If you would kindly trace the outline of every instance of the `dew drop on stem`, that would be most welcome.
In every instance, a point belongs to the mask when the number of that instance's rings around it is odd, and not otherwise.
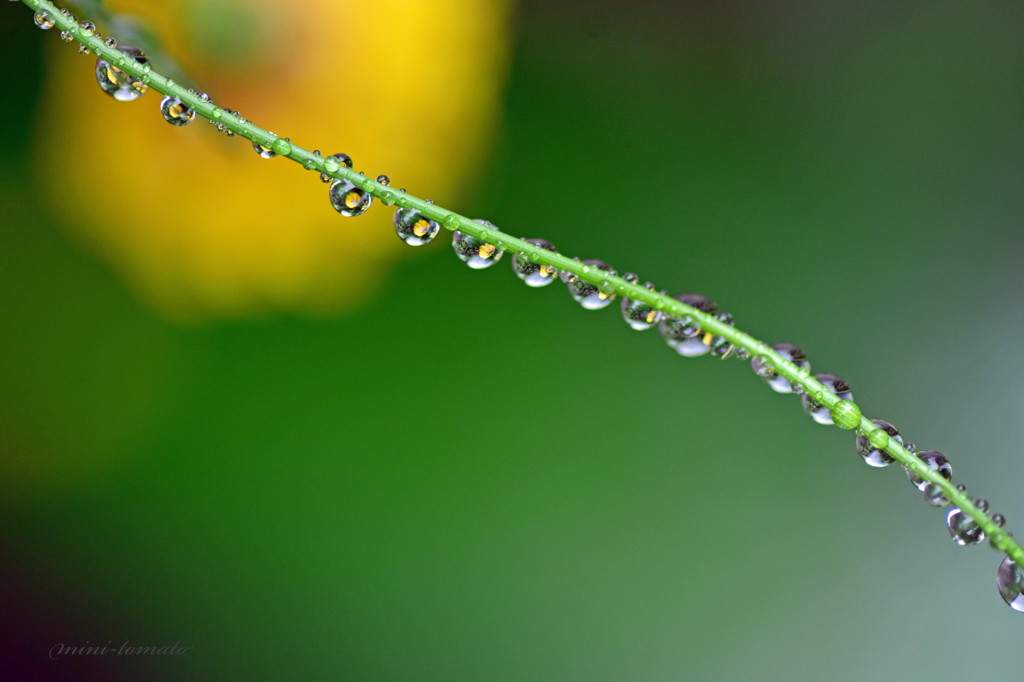
[[[472,269],[482,269],[490,267],[500,260],[504,252],[496,246],[456,229],[453,234],[452,246],[456,256]],[[488,221],[476,218],[475,222],[479,223],[492,230],[498,229]],[[457,225],[457,219],[452,215],[448,217]]]
[[[289,138],[277,138],[272,145],[272,150],[278,155],[286,156],[291,153],[292,150]]]
[[[147,92],[149,88],[143,81],[133,77],[101,57],[97,59],[95,72],[97,82],[103,91],[118,101],[133,101]],[[121,46],[117,48],[122,54],[119,63],[130,58],[141,65],[148,65],[148,59],[141,50],[127,46]]]
[[[867,436],[858,434],[855,444],[855,448],[866,464],[872,467],[884,467],[896,460],[883,449],[892,441],[902,445],[903,440],[897,428],[887,421],[873,418],[872,423],[877,427],[877,431],[873,431]]]
[[[397,235],[403,242],[411,246],[421,246],[427,244],[435,238],[441,227],[437,222],[430,219],[414,209],[399,208],[395,211],[394,220],[394,228]]]
[[[949,461],[942,453],[932,450],[926,450],[917,454],[917,457],[929,468],[937,473],[947,481],[950,481],[952,476],[952,467]],[[911,470],[909,468],[907,474],[912,485],[923,492],[930,484]]]
[[[848,384],[839,376],[832,374],[816,374],[815,379],[824,386],[826,390],[844,400],[852,401],[853,397]],[[812,396],[804,394],[802,398],[803,407],[816,423],[827,425],[833,424],[833,418],[830,409]]]
[[[668,345],[679,354],[685,357],[696,357],[704,355],[710,351],[710,347],[704,343],[699,321],[688,315],[684,315],[677,317],[666,316],[659,322],[659,330]],[[683,293],[673,297],[677,300],[704,313],[710,314],[717,311],[717,305],[705,296],[695,293]]]
[[[777,372],[770,357],[763,355],[754,358],[751,363],[751,367],[754,372],[765,380],[773,391],[786,394],[802,391],[799,384],[796,384]],[[810,369],[810,363],[804,350],[798,346],[790,343],[777,343],[770,347],[785,360],[796,366],[798,370],[802,368]]]
[[[537,263],[528,259],[525,254],[516,254],[512,257],[511,266],[515,274],[528,286],[536,288],[549,285],[557,278],[558,272],[553,266]],[[553,252],[557,251],[556,247],[545,239],[533,238],[524,240],[528,243],[542,249]]]
[[[602,309],[610,305],[616,297],[615,293],[603,290],[601,286],[581,278],[566,284],[571,297],[585,309],[590,310]],[[601,260],[583,260],[584,272],[593,275],[593,269],[615,276],[615,270]]]
[[[161,102],[161,113],[165,121],[174,126],[179,127],[184,126],[190,123],[194,120],[196,115],[194,110],[188,107],[179,99],[173,96],[165,96]]]
[[[947,514],[946,518],[948,531],[955,543],[961,546],[975,545],[984,540],[986,535],[983,529],[967,514],[963,512],[960,508],[954,507]]]
[[[347,154],[341,153],[337,153],[329,156],[324,159],[324,168],[326,172],[320,174],[320,180],[325,183],[330,183],[334,178],[327,174],[335,172],[343,165],[351,169],[353,165],[352,159]]]
[[[632,329],[640,331],[649,329],[661,320],[663,313],[644,301],[627,298],[623,298],[620,305],[620,310],[624,320]],[[628,273],[622,278],[629,283],[636,285],[640,278],[634,273]],[[654,285],[648,281],[644,286],[647,290],[654,291]]]
[[[373,196],[350,181],[339,179],[333,181],[329,188],[329,198],[334,209],[344,217],[357,217],[366,212],[372,204]]]
[[[1001,597],[1014,611],[1024,612],[1024,571],[1008,556],[1003,559],[997,570],[997,587]]]
[[[33,20],[36,26],[42,30],[49,30],[56,24],[50,13],[44,10],[39,10],[33,16]]]

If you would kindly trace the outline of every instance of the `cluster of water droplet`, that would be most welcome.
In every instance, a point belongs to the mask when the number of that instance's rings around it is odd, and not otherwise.
[[[873,419],[870,427],[862,427],[860,410],[854,402],[849,385],[841,378],[833,374],[815,374],[815,379],[829,392],[840,399],[830,409],[824,403],[825,392],[807,393],[801,384],[790,380],[777,370],[775,359],[766,354],[756,356],[751,363],[752,370],[765,380],[774,392],[800,394],[804,410],[818,423],[858,430],[854,449],[867,465],[878,468],[886,467],[897,460],[885,449],[893,443],[899,444],[909,453],[917,457],[925,466],[948,482],[952,480],[952,465],[943,454],[934,450],[918,451],[913,443],[905,442],[898,429],[885,420]],[[978,545],[986,539],[985,531],[972,516],[960,508],[954,506],[946,513],[946,523],[950,536],[958,546]],[[1000,594],[1013,609],[1024,612],[1024,573],[1007,555],[998,569],[997,582]],[[908,466],[903,466],[911,485],[921,492],[926,502],[932,506],[944,507],[950,504],[941,487],[924,479]],[[810,376],[810,363],[804,350],[792,344],[782,343],[770,347],[778,356],[796,367],[798,375]],[[678,322],[675,326],[662,322],[667,329],[666,338],[671,343],[685,344],[694,337],[690,329]],[[714,311],[713,303],[690,294],[684,302],[707,312]],[[979,497],[973,504],[982,513],[988,513],[989,502]],[[1000,529],[1006,522],[1002,514],[995,514],[990,518]],[[966,494],[966,486],[958,483],[957,490]]]
[[[854,448],[868,466],[884,468],[896,460],[885,450],[894,441],[948,482],[952,479],[952,468],[947,458],[935,450],[918,452],[913,444],[905,442],[896,427],[882,419],[871,420],[872,428],[861,428],[861,415],[846,381],[833,374],[815,374],[817,382],[840,400],[827,407],[823,391],[808,393],[801,384],[781,374],[772,355],[754,356],[750,366],[777,393],[800,395],[804,409],[815,422],[859,430]],[[681,356],[750,357],[748,352],[702,326],[701,320],[692,315],[670,316],[643,300],[624,298],[619,306],[622,316],[631,329],[645,330],[657,325],[666,343]],[[580,275],[531,260],[523,251],[511,258],[513,272],[529,287],[544,287],[561,278],[572,298],[587,310],[607,308],[617,297],[611,279],[618,273],[600,260],[578,261]],[[352,180],[331,177],[342,167],[352,169],[352,158],[340,152],[322,159],[319,150],[303,163],[308,170],[321,169],[320,179],[329,185],[330,205],[343,217],[355,217],[367,212],[375,195]],[[121,45],[111,36],[103,44],[122,53],[113,63],[101,57],[96,60],[96,80],[103,91],[118,101],[132,101],[149,91],[148,83],[121,70],[132,59],[149,72],[149,62],[142,50]],[[473,269],[487,269],[502,259],[506,247],[502,239],[485,240],[459,230],[461,219],[451,214],[442,222],[453,231],[452,246],[457,257]],[[400,203],[394,214],[394,229],[401,241],[415,247],[432,242],[442,226],[388,191],[380,195],[385,206]],[[999,594],[1016,611],[1024,612],[1024,571],[1007,555],[996,571]],[[954,542],[961,546],[976,545],[987,539],[984,529],[964,510],[953,506],[946,515],[947,528]],[[160,103],[161,116],[170,124],[179,128],[193,122],[197,113],[176,96],[165,96]],[[716,303],[698,293],[682,293],[674,298],[724,325],[733,326],[733,315],[718,310]],[[810,363],[801,347],[782,342],[771,347],[775,354],[795,367],[799,376],[810,377]],[[932,506],[943,507],[950,504],[940,487],[922,478],[904,464],[908,479]],[[274,138],[269,146],[253,141],[254,151],[263,158],[292,154],[289,138]],[[234,133],[220,120],[224,112],[241,118],[237,110],[215,109],[209,122],[219,131],[233,137]],[[48,11],[40,10],[33,15],[35,26],[49,31],[56,23]],[[542,239],[526,239],[531,245],[556,254],[555,246]],[[84,20],[79,26],[84,35],[99,36],[93,23]],[[990,504],[980,497],[973,505],[986,514]],[[990,516],[995,525],[1002,528],[1006,520],[1000,513]],[[637,275],[629,272],[622,279],[635,286],[640,280]],[[379,175],[375,182],[384,187],[391,185],[387,175]],[[67,29],[59,36],[67,43],[75,38]],[[490,222],[477,219],[477,223],[498,232]],[[203,92],[196,97],[207,104],[212,100]],[[61,9],[63,16],[76,21],[67,9]],[[646,283],[644,287],[653,293],[655,285]],[[91,53],[84,45],[79,48],[83,54]],[[961,484],[956,487],[963,494],[967,488]]]

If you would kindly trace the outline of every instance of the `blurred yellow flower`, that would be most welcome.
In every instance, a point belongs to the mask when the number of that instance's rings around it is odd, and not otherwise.
[[[61,180],[49,200],[65,223],[106,259],[140,295],[165,314],[181,319],[243,315],[270,310],[333,311],[354,304],[376,285],[399,253],[412,252],[392,232],[392,211],[377,204],[361,218],[345,219],[333,211],[317,175],[283,159],[261,160],[245,139],[222,136],[200,118],[181,130],[166,124],[159,112],[160,95],[152,91],[132,104],[119,102],[101,93],[93,77],[95,58],[83,58],[71,47],[55,41],[42,117],[40,169],[45,178]],[[123,0],[108,3],[111,10],[136,16],[152,25],[167,50],[197,82],[181,84],[209,92],[214,101],[307,148],[319,147],[324,155],[346,152],[367,175],[389,174],[393,185],[451,206],[478,170],[496,119],[509,48],[510,0],[307,0],[297,4],[263,0],[167,0],[161,3]]]

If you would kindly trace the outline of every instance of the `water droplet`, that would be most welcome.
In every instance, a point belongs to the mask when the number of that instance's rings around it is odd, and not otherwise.
[[[835,425],[839,428],[847,430],[851,430],[857,428],[860,424],[862,414],[859,406],[849,400],[840,400],[832,409],[832,419]]]
[[[664,315],[661,311],[656,309],[646,302],[627,298],[623,298],[620,308],[624,319],[633,330],[646,330],[658,323]],[[622,278],[631,284],[636,284],[640,280],[635,273],[628,273]],[[647,290],[654,291],[654,285],[648,281],[644,286]]]
[[[85,20],[80,23],[80,27],[84,35],[88,36],[92,36],[95,32],[95,25],[92,21]]]
[[[347,180],[334,180],[329,187],[329,195],[332,206],[344,217],[356,217],[366,212],[373,202],[373,196],[353,183]]]
[[[928,484],[923,491],[925,501],[929,504],[936,507],[942,507],[948,505],[949,501],[945,496],[941,487],[933,484]]]
[[[396,202],[396,195],[392,191],[388,190],[383,190],[380,194],[380,199],[383,205],[388,206],[393,206]]]
[[[303,162],[304,169],[312,171],[317,168],[318,164],[317,159],[307,157]]]
[[[77,50],[79,54],[87,56],[92,54],[90,49],[84,44],[79,44]]]
[[[1002,598],[1014,611],[1024,612],[1024,571],[1008,556],[1002,560],[997,572],[997,587]]]
[[[489,267],[500,260],[504,252],[493,245],[457,230],[453,234],[453,249],[460,260],[466,263],[470,268],[481,269]],[[493,230],[498,229],[489,222],[481,219],[475,219],[475,221]]]
[[[351,169],[353,165],[352,159],[346,154],[342,153],[338,153],[324,158],[324,170],[330,173],[336,172],[342,164]],[[320,176],[321,181],[325,183],[332,182],[334,179],[326,173],[322,173]]]
[[[278,155],[271,147],[265,146],[257,142],[253,142],[252,146],[255,152],[262,158],[267,159],[273,158]]]
[[[617,296],[613,293],[607,293],[601,290],[600,286],[580,278],[567,284],[568,291],[574,300],[584,308],[590,310],[596,310],[606,308]],[[583,272],[592,276],[597,274],[594,270],[615,275],[615,271],[601,260],[583,260],[584,267]]]
[[[382,174],[377,176],[376,182],[386,187],[390,185],[390,178],[386,175]]]
[[[827,425],[833,424],[832,414],[829,409],[819,402],[823,396],[819,393],[817,400],[811,395],[802,396],[803,407],[816,423]],[[853,397],[848,384],[841,378],[833,374],[816,374],[815,379],[825,387],[825,389],[844,400],[852,401]]]
[[[952,467],[947,458],[938,451],[930,450],[917,453],[917,457],[921,459],[926,466],[940,475],[947,481],[951,481],[952,471]],[[908,477],[912,484],[921,491],[925,491],[931,484],[915,474],[912,470],[908,470]]]
[[[726,359],[733,352],[733,345],[723,336],[708,333],[703,336],[702,340],[710,349],[711,354],[722,359]],[[727,312],[718,312],[714,314],[715,319],[722,323],[730,326],[734,326],[734,320],[732,315]]]
[[[208,94],[208,93],[203,92],[198,95],[198,98],[203,101],[209,103],[213,102]]]
[[[116,38],[109,36],[104,41],[105,46],[113,49],[117,48],[118,44]],[[169,81],[168,85],[173,85],[173,81]]]
[[[558,274],[557,269],[552,266],[537,263],[527,259],[524,255],[517,254],[512,257],[512,268],[515,273],[527,286],[534,287],[546,286],[555,280]],[[557,252],[556,247],[544,239],[524,239],[528,243],[548,251]]]
[[[62,41],[67,43],[72,42],[74,38],[71,32],[66,30],[60,32],[60,37]]]
[[[441,227],[436,221],[431,220],[415,210],[399,208],[395,211],[394,220],[394,227],[397,235],[402,241],[411,246],[419,246],[427,244],[435,238]]]
[[[986,536],[983,530],[970,516],[963,512],[960,508],[954,507],[947,514],[947,527],[952,538],[958,545],[965,546],[977,544],[985,539]]]
[[[292,150],[289,138],[277,138],[271,146],[272,150],[275,154],[286,156],[290,154]]]
[[[103,91],[118,101],[133,101],[148,91],[149,87],[142,81],[133,77],[102,58],[98,58],[95,71],[97,82]],[[148,59],[142,51],[136,48],[126,46],[122,46],[117,48],[123,55],[120,60],[132,59],[142,65],[148,65]]]
[[[172,125],[180,127],[191,123],[195,117],[195,112],[184,104],[177,97],[167,96],[162,99],[160,107],[164,119]]]
[[[327,173],[332,173],[337,171],[340,167],[339,161],[333,156],[328,156],[324,161],[324,168]],[[328,183],[332,178],[324,172],[321,176],[321,180]]]
[[[43,30],[50,30],[55,24],[55,23],[50,13],[44,10],[36,11],[33,17],[34,22],[37,27]]]
[[[570,270],[564,270],[559,273],[559,277],[562,282],[568,284],[578,281],[578,275]],[[581,261],[579,257],[574,257],[573,261],[578,264],[581,264]]]
[[[960,483],[955,486],[958,491],[962,493],[966,493],[967,487],[964,483]],[[986,510],[987,508],[987,501],[986,503]]]
[[[664,317],[659,324],[659,330],[668,345],[681,355],[688,357],[695,357],[703,355],[710,351],[710,347],[704,343],[698,321],[690,316],[685,315],[680,317]],[[678,301],[709,314],[717,311],[717,306],[714,302],[702,295],[694,293],[684,293],[673,297]]]
[[[995,525],[1001,528],[1005,525],[1006,520],[1004,515],[998,513],[991,516],[992,520]]]
[[[974,501],[975,506],[979,511],[986,512],[989,510],[989,503],[987,499],[979,498]],[[960,485],[958,485],[956,489],[960,490]]]
[[[448,229],[452,230],[456,230],[460,222],[457,216],[453,214],[451,214],[443,218],[442,222]]]
[[[884,449],[891,440],[901,444],[903,440],[895,426],[884,420],[873,418],[872,423],[878,428],[869,432],[867,436],[861,435],[857,436],[855,444],[857,453],[863,458],[866,464],[873,467],[885,467],[895,461]]]
[[[766,356],[758,356],[753,359],[751,363],[752,370],[767,382],[772,390],[779,393],[792,393],[799,385],[791,382],[785,377],[777,373],[770,358]],[[809,373],[810,365],[806,353],[798,346],[788,343],[777,343],[770,347],[783,358],[793,364],[799,369],[806,369]]]

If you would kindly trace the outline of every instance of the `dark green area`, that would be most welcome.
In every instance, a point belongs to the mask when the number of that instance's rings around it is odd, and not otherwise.
[[[673,357],[655,332],[631,333],[613,311],[583,312],[560,289],[526,290],[502,264],[484,273],[463,268],[440,242],[429,257],[402,264],[375,298],[351,316],[315,321],[291,317],[177,328],[149,314],[90,252],[65,237],[46,209],[62,178],[28,178],[42,39],[23,7],[2,6],[5,105],[0,111],[6,141],[0,180],[0,450],[6,471],[48,470],[39,489],[6,489],[2,503],[3,578],[24,605],[5,616],[45,675],[74,675],[78,661],[44,661],[54,641],[190,642],[196,648],[178,659],[123,659],[109,665],[127,679],[557,680],[708,680],[1019,679],[1020,616],[1005,608],[993,586],[998,557],[985,547],[959,549],[948,539],[941,512],[927,507],[897,470],[870,470],[857,460],[851,435],[812,424],[794,399],[772,394],[742,363]],[[956,476],[1022,528],[1019,398],[1024,127],[1022,7],[937,3],[666,3],[612,7],[581,1],[524,6],[500,138],[478,194],[454,209],[487,217],[516,235],[546,237],[569,255],[606,260],[672,291],[704,291],[764,340],[800,342],[817,370],[841,373],[868,415],[888,418],[921,446],[945,451]]]

